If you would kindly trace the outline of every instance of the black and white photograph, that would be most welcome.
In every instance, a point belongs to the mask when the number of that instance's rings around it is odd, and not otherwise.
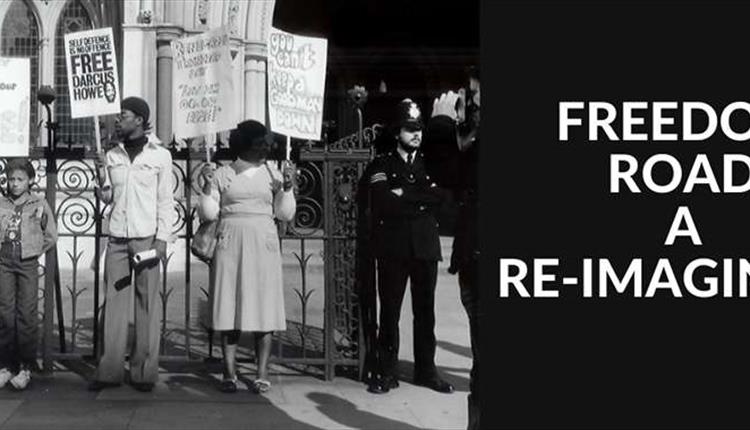
[[[711,0],[0,0],[0,430],[7,429],[652,429],[750,429],[746,393],[750,378],[747,320],[750,277],[750,106],[747,52],[749,1]]]
[[[482,429],[479,375],[479,279],[480,1],[268,0],[0,0],[0,429]]]

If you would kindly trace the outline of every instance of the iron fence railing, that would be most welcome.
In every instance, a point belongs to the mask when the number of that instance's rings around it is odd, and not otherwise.
[[[285,303],[288,322],[286,332],[275,333],[272,361],[319,372],[331,379],[336,366],[361,366],[360,342],[361,330],[355,282],[354,259],[357,209],[354,203],[357,183],[367,162],[371,159],[370,143],[378,136],[380,126],[364,129],[360,140],[356,134],[324,146],[301,145],[298,163],[297,213],[293,222],[279,226],[284,274]],[[40,269],[46,281],[40,287],[40,318],[43,333],[41,353],[46,371],[50,370],[54,359],[95,358],[99,352],[100,336],[99,324],[103,302],[103,255],[107,239],[107,220],[110,208],[98,199],[94,192],[94,154],[82,148],[68,147],[52,151],[34,147],[32,159],[38,173],[33,190],[45,193],[54,207],[60,235],[56,251],[46,256]],[[176,220],[161,283],[161,354],[164,361],[213,359],[217,353],[208,319],[208,266],[190,255],[190,242],[199,222],[196,209],[200,192],[199,175],[204,162],[203,151],[172,147]],[[219,148],[213,161],[220,164],[230,162],[226,148]],[[5,188],[4,162],[0,161],[0,187]]]

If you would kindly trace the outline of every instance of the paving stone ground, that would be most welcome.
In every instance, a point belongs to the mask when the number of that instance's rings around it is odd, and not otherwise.
[[[410,384],[411,366],[413,362],[411,301],[408,292],[405,298],[401,322],[400,370],[404,380],[399,388],[384,395],[369,395],[362,383],[343,377],[328,381],[278,368],[273,373],[271,391],[263,395],[255,395],[244,389],[235,394],[224,394],[215,390],[219,375],[199,366],[186,366],[182,369],[171,366],[162,370],[159,382],[152,393],[140,393],[127,385],[97,393],[86,391],[85,369],[58,363],[58,369],[51,378],[35,377],[32,388],[24,392],[15,392],[6,387],[0,390],[0,429],[276,429],[460,429],[466,426],[466,399],[471,358],[468,334],[468,321],[461,306],[455,277],[446,273],[446,262],[441,262],[436,297],[437,336],[438,344],[436,361],[446,379],[455,385],[457,391],[449,396]],[[253,378],[252,365],[243,365],[244,377]],[[444,255],[449,257],[448,241],[444,240]]]

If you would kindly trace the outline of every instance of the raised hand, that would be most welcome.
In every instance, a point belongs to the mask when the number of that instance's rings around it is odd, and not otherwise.
[[[284,161],[282,174],[283,178],[283,188],[285,192],[293,188],[296,182],[297,169],[295,164],[290,161]]]
[[[211,190],[211,185],[215,177],[215,173],[216,167],[211,163],[206,163],[201,170],[201,175],[203,178],[204,182],[203,186],[203,190],[204,194],[210,194]]]
[[[213,181],[215,174],[215,170],[216,170],[215,166],[211,163],[207,163],[202,167],[201,171],[201,175],[202,175],[204,180],[208,182],[209,182]]]
[[[455,121],[458,119],[457,104],[460,100],[460,94],[451,91],[442,94],[439,98],[434,99],[432,111],[432,117],[444,115],[449,117]]]

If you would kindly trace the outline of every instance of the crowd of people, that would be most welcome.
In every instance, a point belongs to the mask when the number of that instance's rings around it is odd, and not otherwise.
[[[438,264],[442,258],[437,213],[448,198],[459,204],[449,272],[457,275],[461,299],[469,319],[473,358],[469,399],[469,428],[479,427],[479,394],[476,388],[479,367],[478,334],[478,212],[477,175],[480,92],[478,71],[471,68],[465,88],[443,94],[433,102],[431,117],[425,123],[420,107],[409,98],[396,104],[387,134],[393,145],[370,162],[360,182],[361,216],[368,228],[359,230],[369,258],[358,259],[358,273],[377,282],[359,282],[366,335],[368,392],[379,394],[398,388],[399,319],[406,287],[409,280],[414,318],[414,383],[447,394],[455,388],[442,377],[435,363],[435,292]],[[248,119],[230,132],[229,146],[236,160],[220,169],[208,163],[202,170],[203,192],[198,209],[202,219],[217,223],[210,265],[211,328],[220,333],[223,356],[223,377],[218,389],[229,393],[238,391],[236,362],[237,346],[242,331],[254,333],[258,373],[250,388],[259,393],[271,390],[268,368],[272,332],[286,330],[279,238],[274,220],[291,221],[296,211],[294,188],[296,167],[285,161],[281,170],[267,160],[272,139],[264,124]],[[148,138],[150,108],[142,98],[125,97],[115,126],[121,142],[98,158],[96,195],[111,206],[104,271],[103,352],[88,389],[95,391],[121,385],[126,379],[124,366],[128,341],[128,323],[134,307],[134,337],[129,359],[129,383],[139,391],[150,392],[158,378],[160,332],[159,273],[174,222],[171,152]],[[6,162],[7,190],[0,200],[0,388],[9,383],[18,390],[26,388],[36,367],[38,258],[56,244],[57,235],[54,213],[44,199],[29,192],[36,173],[26,157]],[[379,315],[374,315],[375,296],[381,305]]]

